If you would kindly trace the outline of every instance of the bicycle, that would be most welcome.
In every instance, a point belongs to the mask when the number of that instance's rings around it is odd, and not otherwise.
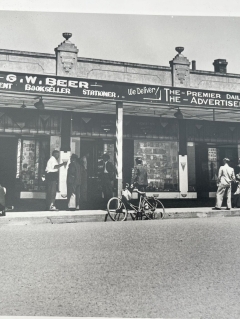
[[[164,206],[160,200],[155,198],[154,196],[148,197],[145,192],[141,192],[135,188],[132,192],[140,195],[138,205],[133,205],[130,201],[132,198],[131,194],[129,190],[129,185],[128,183],[122,193],[122,198],[117,197],[113,197],[108,201],[107,205],[107,209],[108,213],[105,218],[105,222],[108,214],[112,221],[123,221],[127,220],[128,214],[128,210],[131,209],[130,214],[132,220],[145,219],[151,220],[152,219],[162,219],[164,216],[165,210]]]

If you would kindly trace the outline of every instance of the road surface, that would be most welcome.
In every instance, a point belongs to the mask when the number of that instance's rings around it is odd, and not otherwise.
[[[240,217],[224,218],[215,218],[189,219],[150,221],[109,222],[31,225],[1,225],[0,230],[0,274],[0,316],[60,316],[105,317],[198,318],[240,318]]]

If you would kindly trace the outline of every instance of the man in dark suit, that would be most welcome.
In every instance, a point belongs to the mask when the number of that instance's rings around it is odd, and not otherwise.
[[[145,191],[147,186],[148,186],[148,180],[147,171],[146,167],[143,166],[142,159],[139,157],[135,158],[136,164],[132,171],[132,178],[131,183],[135,185],[138,189],[140,191]]]
[[[103,161],[103,166],[101,174],[102,189],[104,196],[104,198],[107,202],[113,195],[113,188],[114,172],[114,168],[113,164],[109,161],[110,157],[106,152],[102,157]]]

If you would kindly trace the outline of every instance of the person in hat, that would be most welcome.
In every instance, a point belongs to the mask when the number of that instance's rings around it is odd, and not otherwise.
[[[235,168],[234,170],[236,178],[237,187],[233,196],[233,207],[240,208],[240,158],[238,158],[238,164]]]
[[[219,210],[221,209],[224,194],[227,192],[227,210],[231,210],[231,182],[236,180],[235,176],[234,169],[230,167],[228,163],[231,161],[227,158],[223,158],[223,163],[224,165],[219,168],[217,183],[218,188],[216,194],[216,204],[214,208],[212,209]]]
[[[136,164],[134,168],[132,170],[132,178],[131,183],[140,191],[145,191],[147,186],[148,186],[148,182],[147,169],[143,165],[142,159],[139,157],[138,156],[135,160]]]

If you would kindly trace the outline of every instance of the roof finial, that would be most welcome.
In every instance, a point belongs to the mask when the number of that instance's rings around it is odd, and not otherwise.
[[[184,51],[184,47],[175,47],[175,50],[180,54]]]
[[[68,41],[68,38],[69,40],[72,36],[72,33],[70,33],[66,32],[62,34],[66,41]]]

